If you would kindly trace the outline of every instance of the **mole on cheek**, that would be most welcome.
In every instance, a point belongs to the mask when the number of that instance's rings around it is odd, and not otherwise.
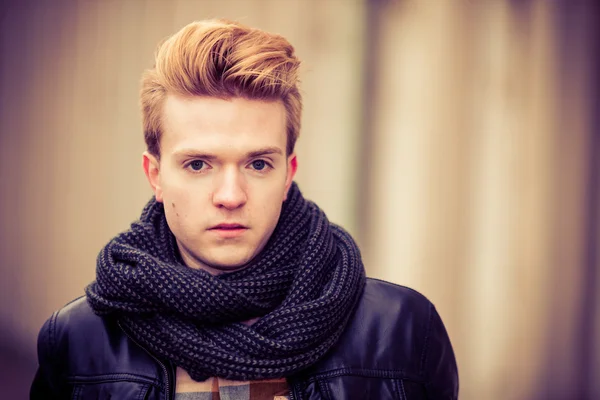
[[[172,207],[175,208],[175,205],[172,201]]]

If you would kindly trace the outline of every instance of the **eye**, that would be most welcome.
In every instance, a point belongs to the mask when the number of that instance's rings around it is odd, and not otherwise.
[[[195,160],[191,162],[187,165],[194,171],[199,171],[203,169],[205,165],[205,162],[201,160]]]
[[[256,160],[251,163],[251,164],[254,169],[258,171],[262,171],[263,170],[267,167],[267,163],[263,160]]]

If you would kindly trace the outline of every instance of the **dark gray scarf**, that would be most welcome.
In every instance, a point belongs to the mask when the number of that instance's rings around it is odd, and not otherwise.
[[[312,202],[305,200],[294,182],[291,188],[275,230],[262,252],[241,271],[214,276],[204,271],[186,267],[181,260],[174,237],[167,225],[162,204],[152,200],[145,207],[139,221],[134,222],[129,230],[117,236],[105,246],[98,256],[96,280],[86,288],[87,300],[97,315],[115,315],[129,335],[157,356],[183,368],[198,382],[212,376],[236,380],[254,380],[289,376],[315,363],[334,345],[345,328],[364,286],[364,271],[358,247],[348,233],[328,221],[324,213]],[[240,323],[257,317],[261,318],[251,326]]]

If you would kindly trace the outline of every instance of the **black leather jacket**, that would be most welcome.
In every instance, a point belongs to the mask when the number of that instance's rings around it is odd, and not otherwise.
[[[308,369],[288,379],[291,399],[456,399],[458,394],[458,378],[455,357],[444,326],[434,307],[424,296],[408,288],[373,279],[367,279],[365,290],[350,324],[338,342],[324,358]],[[126,335],[116,319],[95,316],[83,296],[54,313],[41,329],[38,340],[39,367],[31,388],[31,399],[131,399],[160,400],[173,399],[175,390],[175,367],[168,362],[159,360]]]

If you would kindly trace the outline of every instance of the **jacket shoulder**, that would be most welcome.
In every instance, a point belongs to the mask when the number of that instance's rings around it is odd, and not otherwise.
[[[413,289],[377,279],[367,278],[363,294],[347,327],[336,345],[319,364],[318,371],[353,371],[366,374],[389,374],[389,376],[400,376],[423,381],[424,360],[426,356],[427,342],[432,327],[431,320],[437,315],[434,306],[425,296]]]
[[[369,312],[381,312],[383,317],[386,315],[398,318],[401,315],[405,317],[420,318],[425,316],[429,312],[433,305],[426,296],[411,288],[382,280],[373,278],[367,278],[363,295],[361,301],[362,305],[368,307],[374,307]],[[380,307],[383,305],[387,307]]]
[[[85,334],[89,332],[98,332],[98,328],[102,327],[107,323],[106,319],[95,314],[91,308],[85,296],[81,296],[68,303],[53,314],[56,332],[58,334]]]
[[[111,317],[104,317],[96,315],[91,308],[84,295],[70,302],[54,313],[47,323],[48,327],[48,335],[52,338],[56,353],[64,355],[68,353],[74,354],[75,351],[88,352],[91,346],[97,346],[104,347],[113,338],[123,336],[123,334],[120,330],[115,319]]]
[[[38,338],[38,353],[45,353],[58,369],[68,375],[70,370],[77,369],[72,356],[79,354],[89,354],[93,346],[103,346],[108,339],[110,333],[115,330],[116,322],[108,318],[101,317],[95,314],[87,302],[86,297],[82,296],[73,300],[63,307],[56,311],[52,315],[45,323],[41,329]]]
[[[117,374],[142,376],[154,378],[157,374],[155,362],[151,356],[128,337],[118,324],[116,318],[109,316],[100,316],[95,314],[88,303],[86,297],[82,296],[74,300],[55,312],[42,328],[38,337],[38,353],[45,354],[62,374],[67,377],[86,375],[112,375]]]
[[[424,296],[415,290],[376,279],[367,279],[365,287],[354,313],[339,340],[319,362],[304,372],[309,384],[305,387],[308,393],[328,392],[328,398],[401,398],[458,399],[458,371],[450,340],[440,317],[432,303]]]
[[[95,315],[84,296],[71,302],[53,314],[42,327],[38,336],[38,367],[30,392],[31,399],[72,397],[76,387],[81,391],[82,398],[98,398],[98,394],[119,393],[119,398],[135,398],[131,393],[154,393],[143,398],[150,398],[164,391],[163,373],[160,366],[152,356],[132,341],[118,325],[115,317]]]
[[[450,341],[441,319],[434,306],[425,296],[410,288],[375,279],[368,278],[362,295],[346,329],[336,344],[323,359],[306,372],[310,379],[335,394],[335,398],[349,398],[353,396],[369,393],[379,398],[390,396],[398,382],[402,381],[402,390],[412,398],[441,398],[456,399],[458,395],[458,374],[456,362]]]

